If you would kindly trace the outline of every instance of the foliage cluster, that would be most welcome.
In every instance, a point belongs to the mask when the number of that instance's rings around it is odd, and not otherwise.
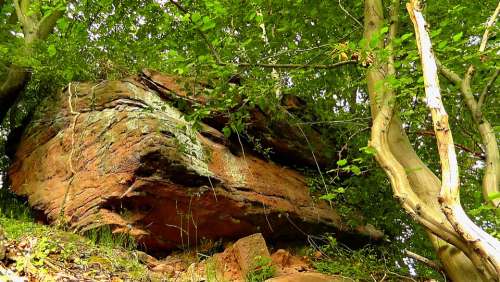
[[[423,231],[415,226],[409,217],[402,213],[397,202],[393,200],[386,176],[376,166],[366,145],[369,138],[370,110],[366,86],[366,65],[377,67],[391,55],[395,58],[397,77],[389,76],[377,84],[395,90],[399,114],[413,147],[429,167],[438,174],[440,166],[429,117],[422,101],[424,97],[419,59],[411,23],[406,13],[401,13],[400,35],[395,40],[393,54],[387,48],[377,49],[377,45],[389,31],[389,21],[369,43],[362,36],[363,1],[244,1],[212,0],[175,2],[135,0],[121,1],[96,1],[85,0],[68,3],[65,16],[59,19],[53,34],[33,46],[33,56],[25,56],[20,23],[10,21],[15,11],[11,1],[1,1],[0,20],[0,79],[5,79],[10,63],[30,69],[31,79],[8,120],[3,122],[4,128],[12,128],[20,124],[39,100],[73,80],[115,79],[134,73],[145,67],[192,78],[210,86],[207,92],[210,102],[189,112],[188,120],[196,123],[215,113],[227,115],[229,122],[222,130],[226,136],[236,135],[254,146],[256,150],[272,158],[272,152],[245,130],[251,122],[249,111],[256,107],[280,120],[305,129],[318,131],[330,148],[331,163],[320,171],[308,169],[311,189],[317,198],[330,201],[353,226],[366,221],[385,231],[388,239],[400,248],[408,244],[420,253],[430,255],[430,250]],[[498,2],[493,0],[464,3],[460,0],[427,1],[423,11],[429,22],[435,54],[442,63],[458,73],[464,73],[469,64],[477,65],[473,88],[474,93],[480,93],[499,66],[493,58],[498,55],[498,25],[493,28],[488,51],[478,55],[477,49],[486,20]],[[449,114],[460,165],[461,185],[461,201],[473,220],[493,235],[500,237],[499,217],[486,205],[480,191],[484,162],[484,149],[470,113],[466,110],[458,86],[442,78],[441,84],[445,106]],[[326,65],[345,62],[353,58],[359,61],[359,65],[348,64],[332,69],[308,67],[294,68],[266,67],[262,64]],[[285,95],[295,95],[304,101],[306,106],[284,115],[281,98]],[[498,121],[498,95],[490,95],[482,114],[494,123]],[[42,1],[31,8],[46,15],[61,5],[61,1]],[[394,250],[390,255],[403,267],[403,256]],[[360,209],[366,217],[352,216]],[[498,84],[494,84],[491,93],[498,93]],[[500,128],[493,126],[497,137]],[[240,82],[231,83],[236,76]]]

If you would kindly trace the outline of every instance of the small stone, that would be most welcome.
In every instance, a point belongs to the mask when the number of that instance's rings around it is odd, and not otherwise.
[[[234,252],[244,277],[255,265],[255,261],[257,257],[266,258],[270,258],[270,254],[265,241],[261,233],[257,233],[238,240],[234,245]]]

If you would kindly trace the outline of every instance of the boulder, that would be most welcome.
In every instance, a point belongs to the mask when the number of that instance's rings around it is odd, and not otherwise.
[[[19,141],[9,172],[12,190],[19,195],[27,197],[31,206],[43,212],[49,222],[62,221],[78,232],[108,225],[114,233],[127,234],[135,238],[141,247],[151,251],[193,246],[201,239],[237,238],[259,232],[268,237],[291,236],[324,230],[332,230],[379,238],[381,233],[365,226],[352,229],[343,223],[337,212],[324,202],[315,202],[310,194],[303,175],[294,170],[263,159],[246,150],[244,154],[233,154],[227,146],[228,142],[220,131],[204,123],[196,130],[164,96],[137,78],[95,83],[71,83],[68,87],[46,99],[38,108]],[[178,87],[170,86],[170,91],[180,91]],[[165,76],[169,83],[175,84],[175,80]]]

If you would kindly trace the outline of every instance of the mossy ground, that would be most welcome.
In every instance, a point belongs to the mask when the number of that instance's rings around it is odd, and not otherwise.
[[[140,262],[134,251],[110,244],[97,243],[89,239],[73,233],[64,231],[51,227],[20,219],[9,218],[0,214],[0,225],[4,230],[7,240],[7,251],[13,254],[4,261],[4,265],[21,275],[33,277],[39,280],[49,281],[56,280],[56,277],[61,277],[109,281],[148,281],[149,272],[146,266]]]
[[[0,226],[4,233],[5,238],[4,242],[7,252],[7,258],[0,262],[3,267],[13,270],[17,275],[30,277],[36,281],[53,281],[60,278],[83,280],[122,281],[152,281],[147,267],[139,261],[137,254],[129,240],[119,237],[113,236],[109,230],[102,230],[98,233],[93,233],[89,238],[51,226],[36,223],[31,215],[31,212],[25,203],[2,189],[0,193]]]

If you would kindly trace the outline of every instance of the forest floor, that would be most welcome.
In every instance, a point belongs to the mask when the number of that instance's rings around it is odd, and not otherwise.
[[[135,245],[123,238],[117,237],[105,230],[98,234],[89,233],[86,237],[54,227],[33,222],[28,219],[14,219],[6,217],[0,213],[0,281],[110,281],[114,282],[123,281],[181,281],[200,282],[247,281],[258,282],[273,277],[277,270],[270,266],[270,261],[260,265],[259,271],[254,273],[252,277],[241,277],[241,271],[236,262],[231,261],[231,254],[224,253],[216,254],[214,250],[221,250],[219,244],[212,242],[208,242],[200,246],[197,251],[191,250],[177,251],[162,259],[157,259],[143,252],[136,249]],[[281,250],[274,256],[281,260],[288,260],[293,259],[293,263],[279,269],[281,275],[285,274],[309,271],[313,269],[306,257],[291,256],[287,251]],[[224,273],[219,272],[215,264],[220,265],[221,260],[225,266]]]
[[[101,229],[82,235],[53,226],[37,223],[27,204],[0,191],[0,281],[158,281],[198,281],[214,282],[237,281],[232,278],[228,279],[225,275],[233,270],[227,268],[232,262],[224,257],[228,250],[237,244],[208,241],[200,243],[195,250],[179,250],[161,258],[155,258],[139,250],[134,242],[127,237],[114,235],[109,229]],[[366,247],[356,250],[345,247],[332,236],[325,233],[320,240],[295,244],[288,242],[281,242],[280,246],[270,246],[269,252],[271,261],[263,261],[250,276],[242,276],[238,281],[260,282],[272,277],[289,273],[302,273],[321,272],[339,278],[343,281],[427,281],[427,279],[412,277],[401,271],[405,269],[392,267],[378,260],[377,249]],[[221,256],[224,267],[221,278],[220,263]],[[266,241],[262,240],[265,249]]]
[[[23,220],[0,217],[0,225],[3,229],[2,242],[0,248],[0,280],[27,281],[138,281],[148,281],[153,280],[145,263],[141,261],[141,252],[129,250],[123,247],[114,246],[105,242],[97,243],[90,239],[70,232],[66,232],[52,227]]]

